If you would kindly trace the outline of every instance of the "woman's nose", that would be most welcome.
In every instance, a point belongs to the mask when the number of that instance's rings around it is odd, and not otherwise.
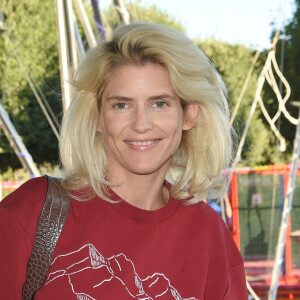
[[[132,125],[132,129],[138,132],[144,132],[150,130],[152,127],[151,116],[149,111],[147,111],[147,109],[143,107],[144,108],[138,108],[136,109],[134,114],[133,115]]]

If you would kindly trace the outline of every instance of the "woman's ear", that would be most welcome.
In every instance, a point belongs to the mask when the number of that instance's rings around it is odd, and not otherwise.
[[[97,123],[96,132],[102,132],[102,124],[100,116],[100,113],[98,119]]]
[[[103,130],[101,114],[101,97],[99,101],[98,99],[97,107],[98,105],[97,109],[98,107],[98,119],[96,128],[96,132],[102,132]]]
[[[198,121],[198,117],[200,112],[200,105],[195,103],[193,103],[187,105],[184,110],[183,123],[183,130],[189,130],[194,127],[195,127]]]
[[[102,132],[102,127],[101,129],[100,121],[98,121],[96,129],[96,132]]]

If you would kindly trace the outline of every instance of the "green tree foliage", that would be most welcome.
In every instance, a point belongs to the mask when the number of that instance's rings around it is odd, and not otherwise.
[[[242,45],[225,43],[212,39],[207,39],[203,41],[196,41],[200,48],[206,53],[218,70],[227,86],[228,92],[229,103],[233,112],[238,99],[248,72],[250,68],[254,54],[253,50]],[[265,164],[274,162],[275,154],[275,147],[270,147],[275,141],[274,135],[270,130],[268,124],[264,123],[262,119],[264,118],[261,113],[259,108],[257,107],[254,117],[252,119],[245,144],[243,149],[241,165],[251,166]],[[240,107],[233,126],[237,132],[238,136],[242,135],[246,121],[248,117],[251,106],[255,96],[256,87],[259,74],[263,66],[263,58],[258,61],[247,87],[246,91],[242,99]]]
[[[34,95],[25,78],[15,54],[21,62],[27,72],[36,82],[44,92],[48,100],[57,114],[59,114],[61,104],[56,92],[59,92],[59,69],[57,44],[55,8],[53,1],[31,0],[22,0],[18,1],[8,0],[4,0],[3,4],[5,19],[3,23],[3,30],[1,35],[0,50],[0,68],[1,96],[2,102],[17,130],[21,136],[27,148],[37,163],[52,162],[57,162],[57,140],[53,133],[36,100]],[[14,168],[19,168],[20,164],[2,131],[1,135],[0,152],[0,167],[3,172],[10,166]]]

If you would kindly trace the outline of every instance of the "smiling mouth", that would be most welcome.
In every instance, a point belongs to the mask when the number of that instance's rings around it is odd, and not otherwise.
[[[160,141],[160,139],[156,139],[156,140],[138,141],[124,141],[128,144],[129,144],[137,146],[148,146],[156,143]]]

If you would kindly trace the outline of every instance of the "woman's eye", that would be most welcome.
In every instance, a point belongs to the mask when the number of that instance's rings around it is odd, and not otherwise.
[[[160,101],[159,102],[155,102],[154,106],[158,108],[163,108],[167,106],[166,102]]]
[[[124,109],[128,107],[128,105],[124,103],[118,103],[113,106],[117,109]]]

